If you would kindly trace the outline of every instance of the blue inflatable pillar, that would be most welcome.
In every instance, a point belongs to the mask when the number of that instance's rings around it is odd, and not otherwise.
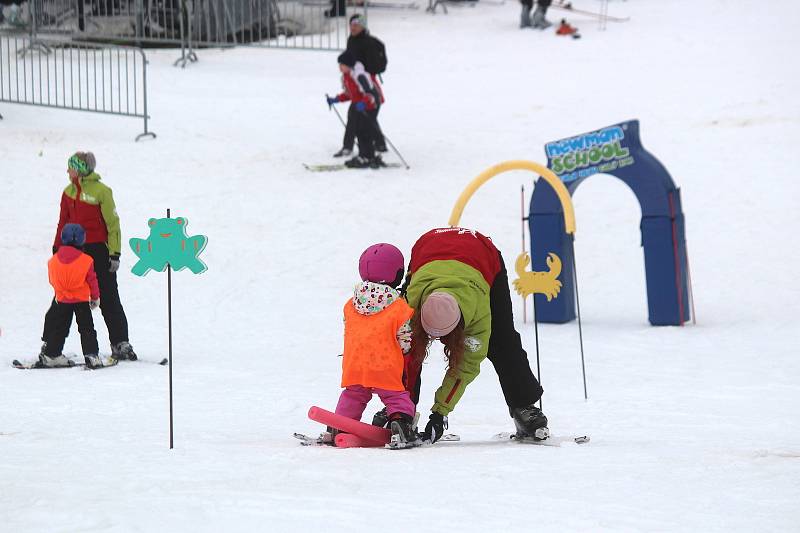
[[[652,325],[681,325],[690,318],[688,296],[687,263],[685,239],[685,225],[679,190],[662,164],[641,146],[638,120],[632,120],[588,133],[548,143],[546,147],[549,168],[558,175],[572,195],[583,180],[597,173],[610,174],[622,180],[632,189],[640,204],[642,215],[640,226],[644,251],[649,317]],[[562,289],[559,297],[548,302],[543,295],[535,295],[537,318],[540,322],[563,323],[576,319],[572,237],[564,231],[561,205],[554,191],[546,181],[540,178],[537,182],[531,200],[529,222],[533,270],[547,270],[545,259],[550,251],[562,258]]]

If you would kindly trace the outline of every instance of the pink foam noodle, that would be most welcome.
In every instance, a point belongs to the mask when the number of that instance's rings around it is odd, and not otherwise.
[[[349,433],[338,433],[335,438],[335,446],[341,448],[366,447],[381,447],[385,445],[376,442],[364,439],[356,435]]]
[[[372,441],[378,446],[388,443],[391,437],[391,432],[386,429],[368,424],[339,415],[316,406],[312,406],[309,410],[308,415],[309,418],[320,423],[360,437],[365,440]]]

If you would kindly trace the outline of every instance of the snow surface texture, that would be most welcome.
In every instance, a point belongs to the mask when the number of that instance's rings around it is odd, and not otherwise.
[[[797,1],[632,0],[610,3],[610,13],[633,17],[602,32],[590,17],[568,16],[584,35],[581,41],[518,28],[518,3],[450,9],[450,15],[373,9],[371,29],[386,42],[390,59],[381,124],[413,169],[309,174],[300,163],[325,163],[340,146],[342,128],[323,100],[340,86],[334,53],[249,49],[199,51],[200,62],[182,70],[171,67],[176,51],[149,51],[153,141],[133,143],[140,121],[1,104],[0,165],[3,187],[0,224],[0,531],[27,531],[470,531],[797,531],[800,514],[800,363],[798,359],[798,187],[794,147],[800,136]],[[456,198],[468,181],[495,162],[524,158],[544,163],[543,143],[633,118],[641,119],[643,144],[664,163],[682,190],[698,325],[658,328],[648,326],[637,200],[622,183],[609,176],[593,176],[576,191],[577,254],[589,393],[583,400],[577,324],[539,327],[545,411],[554,435],[590,434],[590,445],[553,448],[490,442],[491,434],[514,429],[489,362],[450,418],[462,441],[408,451],[302,448],[291,432],[318,433],[322,428],[305,417],[310,404],[334,408],[340,389],[341,309],[357,279],[357,257],[368,244],[390,240],[407,253],[420,233],[445,224]],[[78,148],[95,151],[98,171],[113,189],[126,239],[147,236],[147,218],[171,214],[190,218],[188,233],[209,235],[203,276],[179,272],[173,276],[175,449],[168,450],[167,369],[154,365],[125,364],[103,372],[14,370],[11,360],[37,354],[43,316],[51,296],[46,270],[68,156]],[[492,236],[511,265],[520,249],[520,185],[530,194],[532,175],[519,171],[497,177],[479,190],[464,212],[462,223]],[[158,360],[167,352],[165,275],[132,276],[133,255],[125,249],[120,283],[133,343],[141,358]],[[436,349],[423,374],[423,422],[443,370],[441,351]],[[522,322],[522,304],[515,298],[517,324],[535,366],[533,326]],[[101,345],[108,351],[105,325],[94,314]],[[74,328],[64,351],[81,351]],[[600,3],[584,0],[577,7],[594,8]]]

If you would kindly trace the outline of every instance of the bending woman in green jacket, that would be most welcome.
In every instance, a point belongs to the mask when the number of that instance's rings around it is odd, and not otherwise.
[[[542,439],[548,437],[547,418],[534,404],[541,398],[543,390],[532,372],[519,335],[514,328],[511,299],[506,268],[501,255],[490,239],[475,231],[457,227],[433,229],[421,236],[413,246],[406,284],[406,299],[415,312],[412,322],[413,334],[411,355],[414,362],[408,370],[408,387],[414,399],[418,402],[421,364],[432,341],[438,339],[442,342],[448,361],[448,368],[441,385],[435,393],[435,401],[422,438],[436,443],[447,426],[447,417],[461,398],[467,386],[479,374],[481,362],[486,358],[491,361],[498,375],[503,393],[519,435]]]

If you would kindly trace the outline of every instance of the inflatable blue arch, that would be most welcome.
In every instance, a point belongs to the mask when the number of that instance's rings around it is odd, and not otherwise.
[[[548,159],[548,166],[563,182],[571,195],[586,178],[599,173],[615,176],[629,186],[638,200],[642,215],[640,226],[644,251],[649,318],[651,325],[681,325],[689,319],[689,313],[685,224],[681,203],[680,192],[664,166],[642,146],[639,134],[639,120],[632,120],[587,133],[547,143],[545,149]],[[548,302],[542,294],[535,295],[537,321],[553,323],[564,323],[575,319],[575,301],[573,236],[566,233],[561,203],[552,187],[540,176],[532,195],[528,222],[531,236],[532,270],[547,270],[545,262],[548,252],[555,252],[562,260],[562,288],[560,297]]]

